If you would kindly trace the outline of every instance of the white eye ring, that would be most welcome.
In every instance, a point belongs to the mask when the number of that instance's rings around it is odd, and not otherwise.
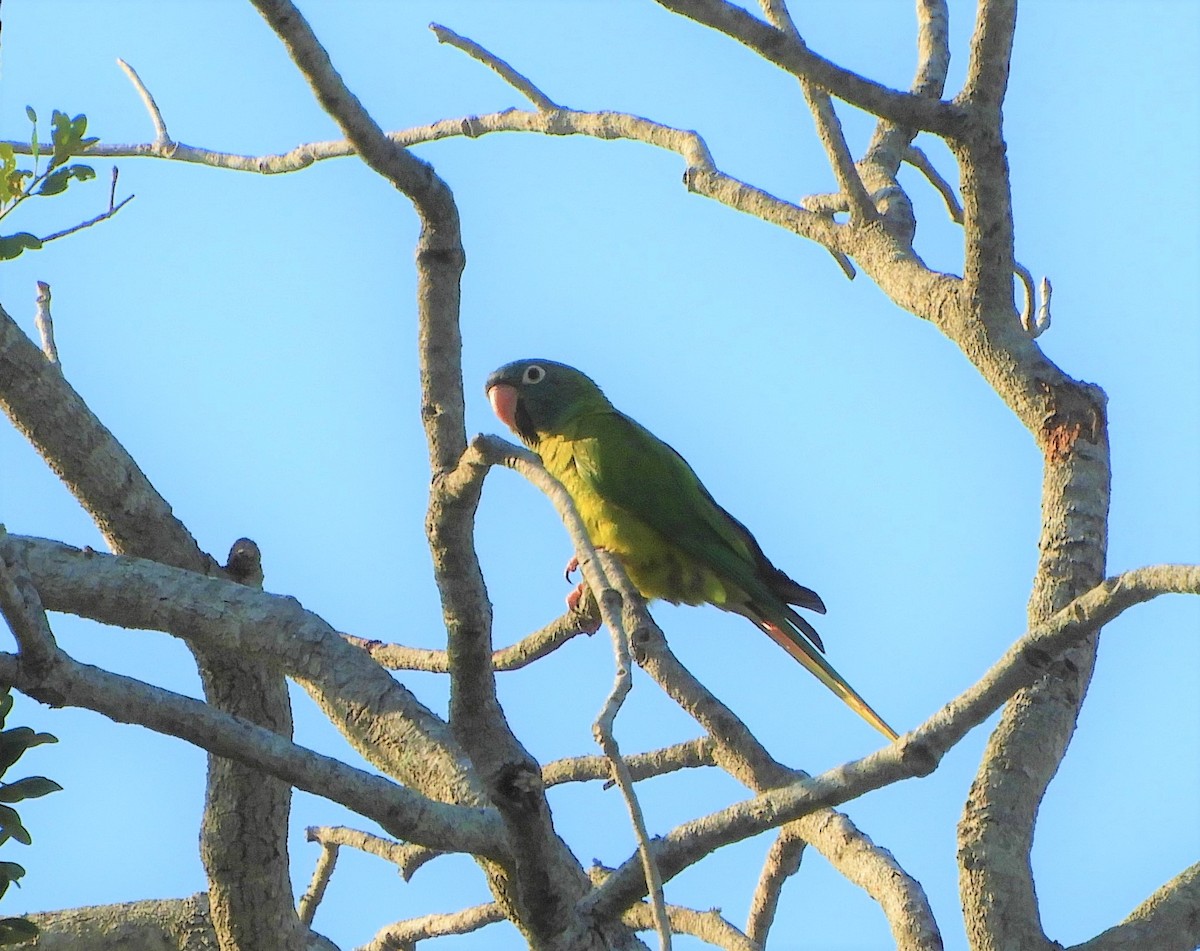
[[[540,383],[546,377],[546,372],[543,367],[536,365],[530,365],[524,371],[522,375],[522,383],[531,385]]]

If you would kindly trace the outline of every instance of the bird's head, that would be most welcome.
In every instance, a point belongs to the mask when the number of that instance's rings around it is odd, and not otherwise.
[[[488,399],[497,417],[528,445],[535,447],[541,435],[561,433],[566,425],[579,414],[610,405],[597,385],[582,372],[562,363],[539,359],[524,359],[504,365],[489,376],[485,387]]]

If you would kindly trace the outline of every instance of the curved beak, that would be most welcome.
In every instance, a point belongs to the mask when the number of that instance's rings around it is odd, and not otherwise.
[[[518,390],[510,384],[498,382],[487,386],[487,396],[494,413],[511,431],[516,432],[516,416],[518,397]]]

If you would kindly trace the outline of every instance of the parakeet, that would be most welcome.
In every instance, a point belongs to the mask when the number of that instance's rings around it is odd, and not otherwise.
[[[614,407],[595,383],[578,369],[550,360],[528,359],[505,364],[489,376],[485,391],[496,416],[540,457],[546,469],[563,484],[578,510],[593,545],[616,554],[642,597],[692,605],[707,603],[747,617],[869,723],[893,741],[898,736],[822,656],[823,644],[815,629],[792,605],[825,614],[822,598],[773,566],[747,528],[716,503],[687,462],[675,450]]]

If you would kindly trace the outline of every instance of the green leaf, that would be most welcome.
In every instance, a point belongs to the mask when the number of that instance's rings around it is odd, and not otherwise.
[[[25,869],[17,863],[9,862],[0,862],[0,899],[6,893],[10,885],[14,883],[20,887],[19,879],[25,875]]]
[[[43,744],[57,742],[57,738],[47,733],[35,733],[31,728],[23,726],[0,732],[0,776],[28,749]],[[4,719],[0,715],[0,723]]]
[[[10,236],[0,237],[0,261],[16,259],[24,250],[36,250],[42,248],[42,240],[27,232],[21,232]]]
[[[26,870],[18,863],[6,861],[0,861],[0,878],[4,878],[10,882],[16,882],[26,874]]]
[[[56,782],[45,777],[35,776],[25,778],[9,784],[0,784],[0,802],[13,803],[46,795],[55,791],[61,791],[62,787]]]
[[[53,157],[49,166],[50,170],[57,167],[74,155],[79,155],[95,142],[95,138],[85,141],[84,136],[87,126],[86,116],[82,114],[72,118],[55,109],[52,115],[52,129]]]
[[[31,844],[31,836],[23,825],[17,812],[9,806],[0,805],[0,836],[13,838],[26,845]]]
[[[71,178],[83,181],[95,178],[95,172],[91,167],[82,165],[71,165],[57,168],[46,177],[34,194],[41,196],[51,196],[65,192]]]
[[[26,105],[26,113],[28,118],[31,123],[36,124],[38,120],[37,115],[32,106]]]
[[[15,200],[24,194],[25,180],[33,175],[32,170],[15,169],[6,173],[0,173],[4,177],[0,181],[0,204],[5,204]]]
[[[21,918],[6,918],[0,920],[0,945],[9,945],[22,943],[36,938],[40,933],[38,927],[28,920]]]

